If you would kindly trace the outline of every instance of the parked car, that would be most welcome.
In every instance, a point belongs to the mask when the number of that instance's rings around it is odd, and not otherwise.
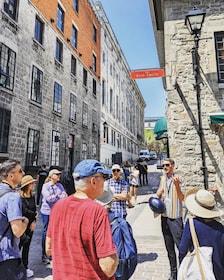
[[[150,156],[149,151],[145,149],[146,150],[140,150],[139,154],[139,158],[143,159],[141,160],[146,160],[146,161],[150,160]]]
[[[157,153],[154,151],[150,151],[149,154],[149,159],[157,159]]]

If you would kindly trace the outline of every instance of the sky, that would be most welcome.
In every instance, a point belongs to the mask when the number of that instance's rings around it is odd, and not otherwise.
[[[131,70],[147,69],[154,68],[160,68],[154,36],[148,0],[100,0],[121,48],[128,63]],[[135,79],[146,103],[145,113],[145,117],[160,117],[165,116],[166,98],[166,94],[163,88],[161,78],[149,78],[145,79]]]

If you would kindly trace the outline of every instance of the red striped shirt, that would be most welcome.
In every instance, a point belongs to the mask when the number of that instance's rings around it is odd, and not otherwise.
[[[115,279],[114,277],[108,278],[101,269],[99,265],[99,258],[103,258],[117,253],[112,238],[111,230],[107,211],[100,205],[90,199],[79,199],[72,195],[67,198],[61,200],[54,206],[50,215],[50,220],[47,235],[51,239],[53,266],[53,280],[72,279],[82,280],[86,279],[101,280]]]

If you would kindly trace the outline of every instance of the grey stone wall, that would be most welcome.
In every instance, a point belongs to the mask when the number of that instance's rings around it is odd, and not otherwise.
[[[193,74],[192,57],[191,51],[194,44],[193,36],[190,35],[184,23],[186,14],[195,6],[200,9],[206,11],[206,17],[202,29],[199,46],[201,81],[201,107],[202,125],[204,133],[204,142],[206,162],[208,174],[209,187],[216,187],[223,190],[224,171],[223,150],[224,145],[223,136],[223,130],[216,128],[216,130],[211,126],[209,118],[209,113],[214,112],[221,112],[223,109],[223,98],[224,90],[218,82],[216,62],[216,54],[214,38],[214,32],[223,31],[224,21],[224,1],[168,1],[163,1],[164,21],[164,37],[165,59],[167,102],[167,112],[170,152],[171,156],[176,160],[178,170],[184,174],[187,188],[194,187],[203,187],[203,174],[201,170],[202,165],[200,140],[197,133],[198,117],[196,91],[194,87],[195,81]]]

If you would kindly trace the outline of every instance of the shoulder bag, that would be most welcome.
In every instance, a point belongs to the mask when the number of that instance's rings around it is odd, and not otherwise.
[[[187,254],[182,261],[178,271],[178,275],[177,280],[216,280],[213,271],[212,257],[213,249],[212,247],[205,247],[207,246],[200,247],[199,244],[196,234],[194,224],[193,218],[189,218],[190,230],[193,242],[194,248],[192,252]]]

